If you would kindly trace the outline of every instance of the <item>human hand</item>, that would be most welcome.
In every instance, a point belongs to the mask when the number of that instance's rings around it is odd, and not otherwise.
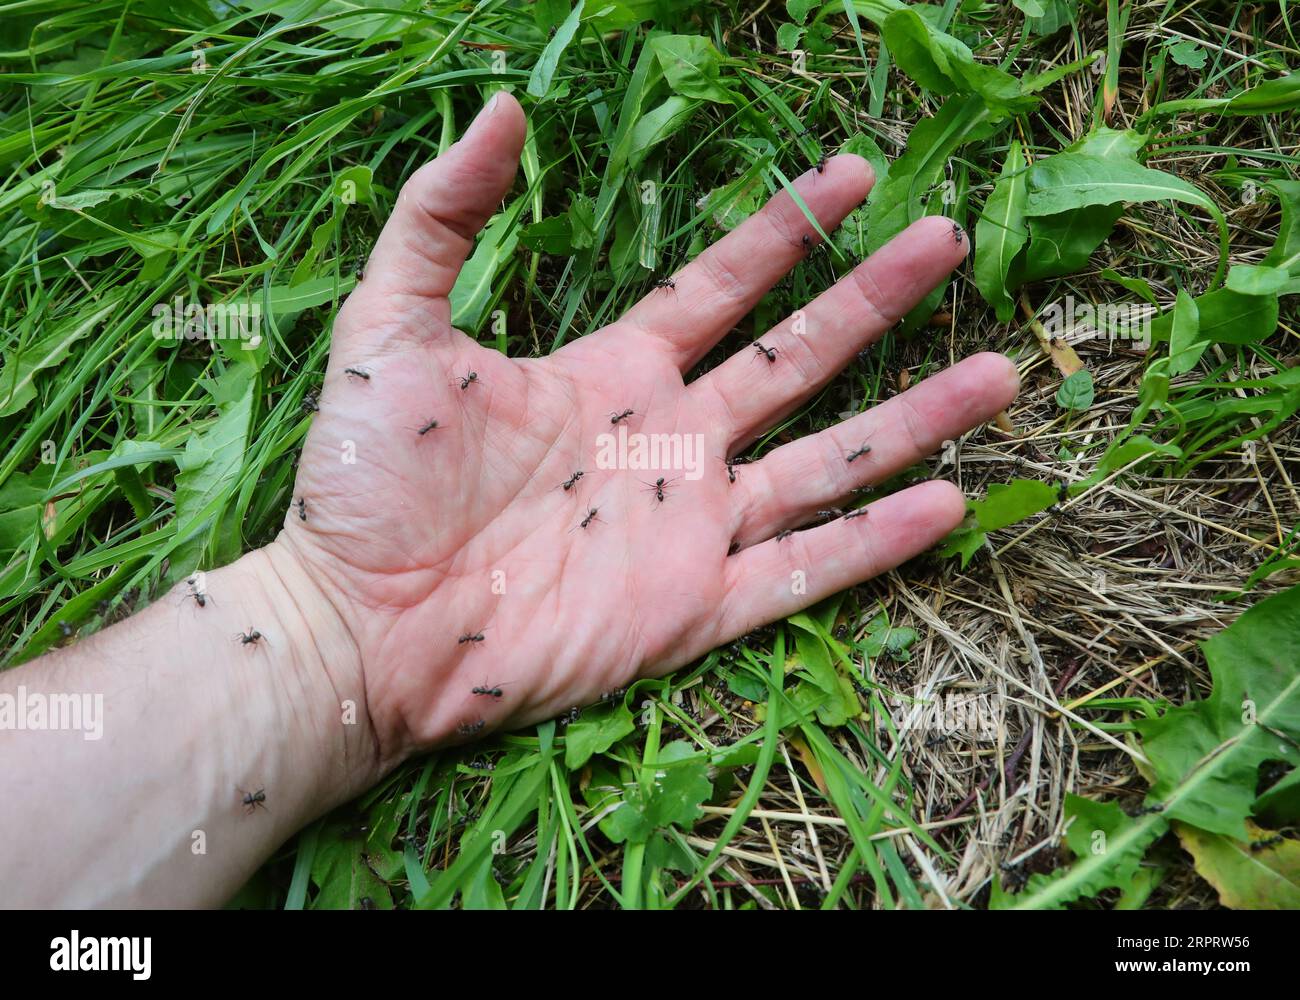
[[[384,770],[418,749],[550,718],[643,676],[663,674],[752,629],[900,564],[938,541],[964,517],[964,497],[950,483],[931,481],[875,501],[866,516],[838,519],[779,538],[860,487],[887,479],[1008,406],[1018,388],[1014,365],[996,353],[973,356],[864,414],[730,470],[725,461],[826,383],[863,348],[877,339],[964,258],[968,241],[945,217],[922,219],[808,305],[760,339],[771,355],[747,348],[687,385],[682,377],[805,253],[818,234],[785,192],[607,327],[543,358],[510,359],[451,328],[448,295],[475,236],[513,182],[525,132],[524,112],[503,92],[482,112],[463,139],[406,183],[358,285],[338,314],[320,408],[302,453],[293,503],[278,541],[341,619],[356,652],[329,667],[335,686],[362,691]],[[873,178],[865,160],[842,154],[797,179],[794,186],[828,232],[867,196]],[[620,428],[702,451],[672,469],[600,468],[601,438]],[[791,586],[795,570],[806,574],[806,592]]]

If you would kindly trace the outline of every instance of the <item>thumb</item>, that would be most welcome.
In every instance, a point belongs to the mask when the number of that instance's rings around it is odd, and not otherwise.
[[[394,297],[412,297],[435,300],[448,296],[477,234],[496,209],[515,178],[526,131],[525,115],[516,98],[501,90],[488,101],[459,141],[439,157],[417,170],[402,187],[395,207],[375,244],[359,292],[364,299],[374,293],[391,303]]]

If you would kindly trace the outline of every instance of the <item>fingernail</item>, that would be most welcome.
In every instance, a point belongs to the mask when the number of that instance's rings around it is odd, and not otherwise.
[[[482,129],[495,110],[500,101],[500,94],[498,90],[489,100],[475,118],[466,132],[464,138],[468,139]]]

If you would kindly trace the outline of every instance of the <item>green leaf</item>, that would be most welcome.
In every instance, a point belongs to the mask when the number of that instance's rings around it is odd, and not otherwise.
[[[1192,69],[1201,69],[1206,65],[1208,54],[1204,47],[1191,40],[1185,40],[1169,45],[1169,53],[1174,63]]]
[[[1010,146],[999,177],[975,227],[974,281],[978,289],[989,304],[994,307],[999,321],[1005,323],[1013,319],[1015,304],[1005,284],[1013,261],[1028,239],[1024,211],[1027,192],[1027,165],[1019,141],[1015,139]]]
[[[9,416],[22,410],[35,398],[35,377],[40,371],[56,366],[68,357],[73,346],[88,335],[100,328],[105,320],[120,308],[121,296],[115,294],[107,297],[103,304],[91,310],[72,314],[62,320],[47,334],[32,344],[5,352],[3,368],[0,372],[0,417]]]
[[[1239,115],[1272,114],[1300,107],[1300,74],[1292,73],[1291,75],[1262,83],[1230,99],[1225,110],[1226,115]]]
[[[1058,499],[1056,490],[1048,484],[1038,480],[1017,479],[1006,485],[993,484],[989,487],[987,500],[971,502],[980,528],[986,532],[1001,529],[1042,511],[1056,503]]]
[[[920,122],[912,129],[906,150],[893,164],[886,180],[875,185],[868,200],[867,250],[874,252],[912,223],[924,215],[927,192],[943,175],[948,159],[957,148],[967,142],[986,137],[995,131],[987,106],[977,96],[950,99],[933,117]]]
[[[628,786],[626,799],[612,815],[605,829],[614,842],[646,843],[654,831],[674,825],[688,830],[702,814],[700,807],[712,794],[712,785],[708,778],[708,762],[682,740],[664,746],[654,766],[654,779],[648,790],[638,783]]]
[[[1191,370],[1199,360],[1208,343],[1201,338],[1198,304],[1185,290],[1180,290],[1173,310],[1169,336],[1170,342],[1170,358],[1168,374],[1174,376]]]
[[[1201,644],[1214,686],[1208,698],[1171,709],[1158,718],[1138,721],[1135,726],[1143,738],[1143,749],[1156,773],[1151,795],[1165,805],[1163,815],[1236,840],[1248,839],[1245,822],[1254,809],[1259,766],[1268,761],[1281,761],[1294,766],[1300,763],[1300,670],[1300,585],[1253,606],[1230,626]],[[1300,815],[1285,817],[1289,823],[1300,819]]]
[[[1236,292],[1246,295],[1278,295],[1288,283],[1290,276],[1286,268],[1264,265],[1236,264],[1229,270],[1226,282],[1226,287]]]
[[[670,88],[681,97],[727,104],[733,103],[733,98],[721,81],[721,55],[708,39],[700,35],[659,35],[650,39],[647,45],[657,58]]]
[[[634,731],[635,727],[631,713],[624,703],[620,701],[612,705],[606,705],[585,710],[578,720],[570,724],[565,731],[565,765],[571,769],[582,767],[595,753],[603,753],[620,740]]]
[[[1063,409],[1072,410],[1087,410],[1094,402],[1094,388],[1092,376],[1086,369],[1081,369],[1064,379],[1055,397],[1057,405]]]
[[[493,283],[501,270],[514,252],[518,242],[518,230],[516,223],[526,204],[525,197],[519,197],[506,210],[493,217],[479,237],[478,244],[458,276],[449,297],[452,309],[452,321],[455,326],[471,331],[476,329],[481,325],[487,306],[493,298]]]
[[[1157,813],[1135,818],[1127,816],[1117,804],[1096,802],[1068,793],[1065,800],[1065,814],[1070,823],[1066,836],[1066,843],[1077,860],[1068,867],[1046,875],[1033,875],[1021,893],[1014,895],[1004,893],[998,888],[990,902],[990,909],[1056,909],[1081,898],[1095,896],[1106,889],[1127,887],[1135,877],[1148,847],[1167,830],[1168,821]]]
[[[993,65],[977,61],[969,48],[959,40],[935,28],[913,8],[903,8],[888,14],[883,20],[882,35],[892,57],[901,70],[926,88],[942,95],[963,94],[978,95],[992,114],[998,117],[1023,113],[1036,106],[1037,98],[1023,93],[1018,79]]]
[[[530,75],[526,92],[531,96],[540,100],[545,98],[548,94],[561,57],[578,30],[586,0],[578,0],[572,11],[551,37],[542,52]]]
[[[1065,152],[1043,159],[1030,172],[1029,191],[1025,211],[1028,216],[1043,216],[1086,207],[1112,205],[1123,202],[1182,201],[1204,209],[1211,214],[1219,228],[1221,259],[1212,284],[1219,283],[1226,259],[1227,237],[1226,221],[1215,203],[1198,189],[1177,177],[1124,159],[1072,152]]]

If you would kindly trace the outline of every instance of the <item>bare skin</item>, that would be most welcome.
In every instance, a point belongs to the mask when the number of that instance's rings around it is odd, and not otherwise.
[[[724,461],[820,388],[963,260],[968,245],[942,217],[920,221],[760,341],[775,357],[748,348],[688,384],[683,376],[805,252],[802,236],[820,239],[786,192],[642,300],[617,322],[543,359],[510,359],[451,329],[447,296],[479,230],[513,183],[525,129],[522,108],[503,93],[483,111],[462,140],[406,183],[361,281],[338,315],[321,403],[301,458],[293,504],[277,541],[204,578],[210,601],[201,608],[181,589],[98,637],[0,676],[0,690],[104,691],[105,736],[0,731],[1,843],[24,845],[0,858],[8,905],[213,905],[228,897],[275,847],[312,818],[362,791],[415,752],[556,716],[640,677],[663,674],[758,626],[895,566],[934,544],[962,520],[965,500],[952,484],[930,481],[872,503],[868,515],[794,531],[859,487],[891,477],[1006,407],[1018,389],[1014,366],[1000,355],[973,356],[863,415],[729,471]],[[795,187],[828,232],[869,193],[872,173],[863,159],[841,155],[797,179]],[[602,468],[601,436],[625,429],[703,445],[693,468]],[[266,802],[249,813],[242,796],[262,790]],[[265,637],[254,645],[237,641],[252,626]],[[124,824],[136,834],[119,840],[105,833]],[[193,850],[198,829],[209,849]]]

